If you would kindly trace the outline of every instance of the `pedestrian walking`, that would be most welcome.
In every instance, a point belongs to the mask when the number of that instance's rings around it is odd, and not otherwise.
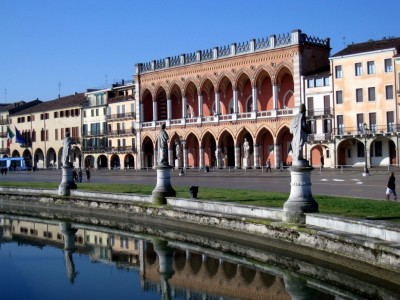
[[[74,168],[73,173],[73,177],[74,181],[78,181],[78,176],[76,171]]]
[[[266,172],[270,171],[271,172],[272,172],[270,159],[268,159],[266,163]]]
[[[394,172],[391,172],[391,174],[388,181],[386,192],[386,199],[389,200],[390,198],[390,194],[393,194],[394,198],[394,200],[397,200],[397,197],[395,189],[395,179]]]
[[[89,168],[86,168],[86,172],[87,180],[89,181],[90,180],[90,176],[91,176]]]
[[[80,168],[78,172],[78,180],[80,184],[82,181],[82,176],[83,176],[81,168]]]
[[[321,155],[320,160],[320,169],[321,171],[324,167],[324,157],[325,156]]]

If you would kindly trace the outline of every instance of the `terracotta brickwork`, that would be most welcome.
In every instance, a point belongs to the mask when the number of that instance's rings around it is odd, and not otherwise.
[[[160,125],[166,123],[170,141],[169,164],[174,165],[176,154],[174,145],[178,143],[183,145],[183,164],[185,168],[195,167],[203,168],[207,166],[220,168],[227,167],[243,168],[250,167],[257,168],[264,165],[269,158],[276,167],[281,163],[290,164],[291,160],[289,149],[291,137],[289,130],[291,120],[304,96],[301,87],[301,77],[307,72],[328,66],[329,46],[318,44],[309,44],[304,41],[304,35],[299,31],[294,31],[286,44],[261,51],[256,51],[219,58],[214,54],[214,58],[202,61],[199,52],[196,62],[169,67],[170,59],[166,59],[167,63],[153,62],[152,68],[144,68],[142,64],[137,65],[135,80],[138,84],[140,103],[140,119],[141,123],[139,137],[141,148],[141,167],[153,167],[155,163],[156,139]],[[250,159],[244,163],[242,147],[245,138],[250,144]],[[235,52],[238,48],[233,44],[231,51]],[[157,65],[163,66],[157,69]]]

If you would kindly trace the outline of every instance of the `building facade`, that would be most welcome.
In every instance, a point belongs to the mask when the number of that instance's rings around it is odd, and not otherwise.
[[[307,158],[309,159],[311,165],[315,167],[334,167],[334,161],[333,157],[334,151],[332,134],[334,121],[333,123],[334,115],[332,89],[332,80],[329,67],[325,69],[308,75],[304,77],[304,91],[305,96],[303,100],[302,100],[306,107],[308,123],[312,132],[308,137],[308,142],[306,145]]]
[[[394,62],[400,48],[400,38],[395,38],[350,45],[330,58],[333,83],[333,94],[335,101],[335,123],[334,139],[336,154],[336,166],[378,166],[397,165],[399,160],[398,142],[397,133],[399,129],[397,125],[398,117],[398,100],[396,96],[396,77]]]
[[[136,132],[135,127],[136,117],[135,112],[134,85],[133,81],[125,82],[125,81],[120,84],[115,84],[113,88],[113,95],[108,100],[107,117],[106,115],[108,131],[107,129],[108,143],[108,156],[111,169],[117,168],[118,169],[134,169],[137,161],[136,140]]]
[[[85,95],[81,93],[55,99],[51,101],[43,102],[12,114],[9,116],[12,127],[12,131],[18,129],[25,143],[19,143],[13,142],[10,146],[10,157],[24,157],[26,161],[30,161],[33,168],[57,168],[61,167],[61,156],[65,134],[69,132],[75,143],[73,150],[73,164],[75,168],[79,168],[82,164],[82,156],[80,148],[80,128],[82,127],[81,108],[82,104],[86,101]]]
[[[140,148],[140,168],[155,167],[157,153],[156,138],[161,124],[165,123],[170,138],[169,145],[169,162],[172,166],[177,156],[175,145],[180,144],[183,149],[183,168],[225,167],[244,168],[243,144],[246,138],[250,146],[250,158],[246,165],[257,169],[265,165],[268,158],[277,168],[280,164],[291,165],[290,146],[291,138],[290,123],[304,97],[304,91],[302,87],[302,76],[329,66],[330,40],[311,37],[297,30],[287,34],[220,47],[136,65],[135,81],[137,86],[139,120],[137,137]]]

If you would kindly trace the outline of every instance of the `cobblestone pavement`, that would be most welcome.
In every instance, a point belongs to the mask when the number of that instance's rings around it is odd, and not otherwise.
[[[282,192],[290,192],[290,173],[288,169],[282,171],[278,170],[274,170],[270,173],[266,173],[265,170],[238,170],[232,169],[214,170],[212,169],[208,172],[190,169],[186,171],[183,176],[179,176],[179,170],[173,170],[171,176],[171,182],[172,186],[187,186],[196,185],[200,187],[199,192],[201,194],[201,187],[205,187],[259,190]],[[362,176],[363,171],[361,167],[342,170],[338,169],[315,169],[312,173],[311,178],[313,195],[324,195],[347,196],[357,198],[366,198],[380,200],[384,200],[386,185],[389,176],[389,172],[388,168],[370,169],[370,176]],[[155,186],[156,182],[156,171],[153,169],[139,171],[135,170],[92,170],[90,182],[103,183],[150,184]],[[61,182],[61,170],[40,170],[34,172],[30,171],[16,172],[9,172],[1,177],[0,184],[2,180],[13,181],[24,181]],[[398,184],[400,184],[400,169],[392,169],[398,176]],[[83,182],[86,182],[85,175]]]

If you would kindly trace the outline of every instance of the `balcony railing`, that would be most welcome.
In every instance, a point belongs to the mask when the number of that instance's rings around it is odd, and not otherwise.
[[[400,124],[396,124],[392,123],[393,124],[381,125],[373,125],[368,128],[368,133],[370,134],[377,135],[381,134],[384,135],[388,135],[393,134],[400,131]],[[334,130],[335,135],[340,136],[354,136],[361,135],[365,133],[365,129],[353,126],[354,127],[339,127]]]
[[[6,125],[10,124],[10,118],[6,118],[4,119],[0,119],[0,125]]]
[[[143,122],[141,124],[142,129],[153,128],[157,127],[164,123],[168,126],[176,126],[189,125],[203,123],[205,124],[210,123],[221,123],[235,121],[253,120],[262,119],[275,118],[278,116],[294,116],[294,108],[283,108],[285,109],[263,111],[255,112],[235,113],[231,114],[217,115],[202,117],[191,117],[178,119],[164,120],[153,121]]]
[[[110,121],[113,120],[130,119],[135,119],[135,114],[134,112],[130,112],[128,113],[122,113],[116,114],[106,115],[106,120]]]
[[[332,133],[313,133],[308,135],[308,142],[314,143],[317,142],[328,142],[332,140]]]
[[[82,148],[82,152],[89,153],[108,152],[107,151],[107,147],[105,146],[83,146]]]
[[[116,130],[112,130],[107,132],[107,135],[110,136],[123,136],[135,134],[135,129],[133,128],[131,129],[127,129],[121,130],[123,129]]]
[[[103,136],[107,134],[107,131],[105,130],[99,130],[97,131],[90,131],[82,132],[82,137],[99,136]]]
[[[108,153],[124,153],[131,152],[136,153],[136,147],[132,146],[118,146],[116,147],[108,147],[107,150]]]
[[[307,117],[323,117],[321,116],[331,117],[333,114],[333,108],[325,108],[321,109],[307,110]]]

